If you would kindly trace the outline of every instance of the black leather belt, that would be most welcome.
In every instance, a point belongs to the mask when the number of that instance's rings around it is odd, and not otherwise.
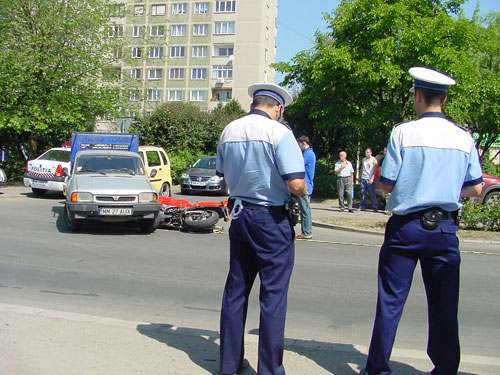
[[[242,200],[242,207],[246,209],[257,210],[261,209],[271,211],[284,211],[285,207],[284,205],[280,206],[268,206],[260,205],[246,201]],[[235,201],[235,199],[233,198],[229,198],[228,201],[228,208],[231,210],[234,205]]]
[[[409,213],[405,215],[399,215],[395,214],[394,216],[398,217],[399,218],[404,218],[409,220],[413,219],[422,218],[426,212],[433,211],[438,211],[442,213],[442,220],[456,220],[458,215],[458,211],[447,211],[443,210],[440,208],[431,208],[423,210],[422,210]]]

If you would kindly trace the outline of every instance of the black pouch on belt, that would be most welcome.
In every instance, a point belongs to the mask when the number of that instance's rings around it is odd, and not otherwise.
[[[432,230],[438,228],[440,223],[443,218],[443,212],[440,210],[432,209],[424,212],[420,218],[421,224],[425,229]]]

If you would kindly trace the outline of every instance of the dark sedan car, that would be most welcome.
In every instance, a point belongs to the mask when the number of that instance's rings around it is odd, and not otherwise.
[[[188,194],[192,192],[213,192],[228,195],[229,191],[224,178],[216,176],[216,156],[207,156],[200,158],[183,173],[181,177],[181,192],[184,194]]]

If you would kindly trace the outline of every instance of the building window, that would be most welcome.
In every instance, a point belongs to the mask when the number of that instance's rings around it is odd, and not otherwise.
[[[269,50],[265,49],[265,60],[267,63],[268,59],[268,51]]]
[[[214,46],[214,56],[229,56],[234,55],[234,50],[233,46],[216,46],[218,45]]]
[[[133,26],[133,32],[132,36],[135,37],[142,37],[144,34],[144,26]]]
[[[234,34],[235,27],[235,23],[236,22],[233,21],[229,22],[215,22],[214,34]]]
[[[207,69],[205,68],[192,68],[192,72],[191,77],[192,80],[205,80],[206,78],[206,73]]]
[[[132,119],[136,119],[138,115],[138,113],[136,112],[130,111],[129,113],[129,117],[134,118]]]
[[[166,14],[166,5],[164,4],[158,4],[156,5],[152,5],[151,8],[151,15],[156,16],[162,16]]]
[[[269,39],[269,29],[266,25],[265,34],[265,38],[268,39]]]
[[[140,79],[141,77],[141,69],[137,68],[134,68],[130,70],[130,75],[131,79]]]
[[[109,4],[108,7],[108,17],[124,17],[125,15],[125,4]]]
[[[217,91],[215,97],[217,101],[228,101],[232,99],[232,91]]]
[[[157,68],[151,68],[153,69],[148,69],[148,79],[151,80],[158,80],[162,79],[162,71],[164,70]]]
[[[108,31],[108,36],[111,37],[123,37],[123,25],[118,25],[114,24],[116,25],[110,25]]]
[[[198,101],[196,102],[205,101],[206,99],[206,91],[202,90],[193,90],[191,91],[190,100],[193,101]]]
[[[184,77],[184,68],[170,68],[169,71],[169,79],[172,80],[182,80]]]
[[[141,58],[142,56],[142,47],[132,47],[131,50],[131,57],[134,58]]]
[[[209,12],[209,3],[207,2],[199,2],[194,4],[194,14],[208,14]]]
[[[233,66],[231,65],[220,65],[216,66],[213,66],[212,71],[212,78],[216,79],[223,78],[231,79],[233,76]]]
[[[196,36],[207,36],[208,34],[208,24],[194,24],[193,27],[193,35]]]
[[[168,93],[168,100],[171,101],[182,101],[183,99],[183,91],[181,90],[169,90]]]
[[[151,26],[150,32],[150,36],[155,37],[163,37],[165,34],[165,26],[161,25],[153,25],[155,26]]]
[[[150,47],[149,50],[149,58],[159,58],[163,57],[163,47]]]
[[[132,89],[134,90],[130,90],[129,95],[129,100],[132,101],[139,101],[139,90],[137,89]]]
[[[172,6],[172,14],[177,15],[182,14],[186,14],[187,12],[187,3],[173,3]]]
[[[143,16],[144,14],[144,5],[138,5],[134,6],[134,16]]]
[[[162,95],[162,90],[158,89],[149,89],[148,92],[148,101],[161,101]]]
[[[216,8],[215,13],[220,13],[235,12],[236,10],[235,3],[237,2],[234,0],[217,0],[216,3]]]
[[[172,46],[170,49],[170,57],[173,58],[181,58],[185,57],[185,47],[183,46]]]
[[[264,71],[264,81],[262,82],[267,83],[268,81],[268,75],[267,71]]]
[[[113,53],[112,51],[113,58],[118,59],[120,59],[122,56],[122,49],[120,47],[117,47],[113,48]]]
[[[193,46],[192,49],[192,57],[195,58],[203,58],[207,57],[207,46]]]
[[[271,6],[267,5],[266,11],[266,15],[269,19],[270,15],[270,7]]]
[[[171,36],[186,36],[186,25],[172,25],[171,30]]]

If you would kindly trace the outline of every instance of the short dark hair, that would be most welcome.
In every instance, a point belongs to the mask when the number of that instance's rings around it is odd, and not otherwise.
[[[277,100],[269,96],[261,95],[260,95],[253,98],[252,106],[258,106],[273,107],[280,104]]]
[[[310,144],[310,140],[308,136],[304,135],[303,135],[298,138],[297,139],[298,143],[299,142],[307,143],[308,145]]]
[[[416,89],[421,91],[425,102],[428,104],[441,104],[445,97],[446,97],[446,93],[442,91],[420,88],[416,88]]]

